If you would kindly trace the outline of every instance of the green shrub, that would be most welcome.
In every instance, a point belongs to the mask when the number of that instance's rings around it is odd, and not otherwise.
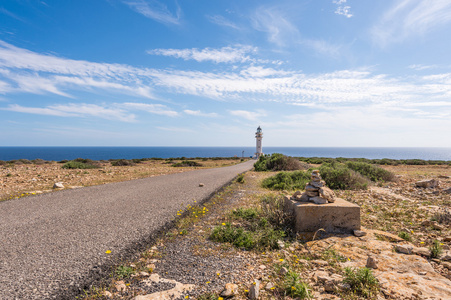
[[[215,241],[225,243],[225,242],[233,244],[236,248],[243,248],[249,250],[255,248],[256,244],[253,237],[252,233],[243,229],[244,228],[239,228],[233,227],[230,223],[226,223],[226,225],[216,226],[210,236],[211,239]]]
[[[285,275],[285,279],[283,285],[286,294],[292,298],[307,299],[305,298],[309,299],[312,298],[311,290],[308,284],[303,281],[300,276],[300,275],[295,272],[291,271],[290,271]]]
[[[132,267],[126,266],[120,266],[116,268],[115,274],[118,279],[122,279],[129,278],[132,274],[136,273],[135,272]]]
[[[443,249],[441,245],[440,241],[436,240],[434,240],[432,245],[429,248],[429,249],[431,252],[431,257],[433,258],[437,258],[443,251]]]
[[[349,161],[345,164],[349,169],[353,170],[368,178],[372,181],[392,181],[395,179],[395,175],[392,173],[380,167],[363,162],[359,162]]]
[[[293,157],[289,157],[279,153],[273,153],[271,156],[267,155],[262,155],[259,159],[254,165],[255,171],[280,171],[285,170],[285,171],[305,169],[307,167],[302,164],[299,160]]]
[[[261,220],[267,220],[270,225],[275,228],[284,232],[285,235],[292,235],[294,226],[294,215],[287,213],[284,209],[284,197],[280,195],[277,196],[273,195],[267,195],[262,197],[261,202],[261,206],[260,214]]]
[[[135,163],[133,161],[124,159],[117,159],[119,160],[112,161],[111,164],[113,166],[133,166]]]
[[[248,221],[257,218],[258,214],[257,210],[254,208],[239,208],[237,209],[232,211],[232,216],[234,216],[236,218],[241,218]]]
[[[2,160],[0,160],[0,166],[6,165],[8,163]]]
[[[79,161],[72,160],[74,161],[68,161],[67,163],[63,164],[62,168],[67,169],[86,169],[99,168],[97,167],[99,166],[88,163],[84,163]]]
[[[399,232],[398,236],[403,239],[407,241],[411,241],[412,239],[409,233],[407,232],[402,231],[400,232]]]
[[[365,267],[363,268],[354,268],[346,267],[344,270],[345,274],[343,282],[349,284],[353,293],[366,298],[375,297],[379,290],[379,283],[376,278],[373,274],[371,269]]]
[[[41,164],[49,163],[49,162],[39,158],[32,160],[31,162],[37,165],[43,165]]]
[[[343,164],[339,163],[334,163],[330,164],[326,163],[320,167],[320,172],[322,177],[325,181],[328,187],[332,189],[351,190],[356,190],[367,189],[369,182],[369,180],[358,173],[350,169]]]
[[[245,182],[244,178],[244,174],[240,174],[240,176],[239,174],[236,180],[238,183],[244,184]]]
[[[177,163],[176,163],[171,166],[176,167],[199,167],[203,166],[203,165],[199,163],[194,161],[184,160],[184,161]]]
[[[306,183],[310,181],[311,176],[308,172],[302,171],[296,171],[292,172],[281,172],[271,177],[264,179],[262,183],[263,187],[273,190],[294,190],[296,189],[301,190],[305,188]]]

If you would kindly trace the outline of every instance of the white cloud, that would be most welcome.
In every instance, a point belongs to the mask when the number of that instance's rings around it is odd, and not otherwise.
[[[342,15],[348,18],[351,18],[353,15],[350,10],[352,8],[349,6],[340,6],[335,10],[335,14]]]
[[[156,128],[161,130],[175,132],[185,132],[190,133],[194,132],[193,130],[183,127],[163,127],[157,126]]]
[[[254,14],[251,18],[252,25],[256,30],[261,31],[267,33],[269,41],[281,47],[300,39],[300,34],[297,28],[290,21],[288,16],[281,10],[275,7],[264,7],[262,6],[257,9]]]
[[[239,28],[240,27],[231,21],[220,15],[215,15],[211,16],[207,15],[206,18],[211,22],[220,26],[233,28],[234,29],[238,30]]]
[[[344,4],[348,1],[346,0],[333,0],[333,3],[339,5]]]
[[[161,23],[166,24],[173,24],[177,25],[180,24],[181,10],[179,6],[177,6],[177,10],[175,15],[169,11],[166,5],[156,0],[137,0],[133,1],[124,1],[125,4],[129,5],[132,9],[146,17],[154,20]]]
[[[195,110],[184,110],[184,114],[185,113],[189,115],[195,116],[210,117],[216,117],[219,115],[216,113],[204,113],[199,110],[193,111]]]
[[[234,47],[223,47],[219,49],[207,48],[199,50],[195,48],[189,49],[157,49],[146,51],[150,54],[155,55],[171,56],[177,58],[181,58],[185,60],[195,60],[199,62],[208,61],[212,61],[216,63],[228,63],[245,62],[251,60],[247,54],[256,52],[256,48],[248,46],[236,46]]]
[[[440,67],[436,65],[428,65],[416,64],[412,64],[414,65],[409,65],[408,68],[413,69],[419,71],[430,69],[434,69]]]
[[[230,110],[229,112],[231,115],[240,117],[246,119],[250,121],[256,121],[262,117],[266,116],[267,115],[265,111],[263,110],[254,111],[236,110]]]
[[[372,28],[371,33],[374,41],[382,47],[394,42],[399,42],[412,36],[423,35],[439,27],[451,22],[451,2],[447,0],[424,1],[420,0],[402,0],[393,5],[383,16],[377,25]]]
[[[80,104],[68,103],[70,104],[58,105],[51,105],[45,108],[30,107],[26,107],[14,104],[1,109],[16,112],[44,115],[58,116],[63,117],[97,117],[110,120],[117,120],[125,122],[135,122],[135,116],[119,108],[105,107],[92,104]]]
[[[170,110],[167,106],[159,104],[134,103],[124,103],[122,104],[118,104],[118,106],[129,109],[144,111],[154,114],[163,115],[170,117],[174,117],[179,115],[176,111]]]

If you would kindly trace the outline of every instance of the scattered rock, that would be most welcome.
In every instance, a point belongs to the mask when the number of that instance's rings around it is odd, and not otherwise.
[[[322,204],[331,203],[335,202],[336,197],[334,192],[326,186],[326,182],[322,180],[318,170],[313,170],[311,176],[311,182],[307,183],[305,188],[305,192],[301,194],[301,192],[297,191],[293,194],[291,198],[287,198],[297,201],[304,202],[312,202],[316,204]]]
[[[413,246],[405,244],[399,244],[401,245],[396,245],[396,247],[395,248],[398,253],[408,254],[412,254]]]
[[[224,290],[220,293],[221,297],[231,297],[238,294],[238,285],[236,284],[231,283],[227,283],[225,286]]]
[[[451,236],[447,236],[442,240],[445,242],[451,242]]]
[[[337,289],[336,288],[334,280],[328,279],[330,280],[326,280],[324,284],[324,288],[326,292],[333,292]]]
[[[367,259],[366,266],[367,268],[376,269],[378,268],[377,264],[378,262],[377,258],[376,258],[373,256],[369,255]]]
[[[251,300],[255,300],[259,298],[260,289],[259,291],[260,284],[260,281],[256,279],[250,287],[249,292],[249,297]]]
[[[422,180],[415,183],[415,184],[417,187],[426,188],[434,188],[439,186],[441,182],[435,179],[431,179],[429,180]]]
[[[262,270],[266,269],[266,266],[265,265],[261,265],[258,267]]]
[[[442,255],[440,258],[442,261],[451,261],[451,253],[448,251],[443,254]]]
[[[415,247],[412,249],[412,253],[417,255],[426,256],[424,257],[429,257],[431,256],[431,252],[428,248],[424,247]]]
[[[103,291],[101,294],[106,297],[108,298],[112,298],[113,296],[113,294],[111,292],[107,291]]]
[[[353,232],[354,236],[358,237],[362,237],[367,235],[368,234],[364,231],[358,230],[354,230]]]
[[[285,267],[283,267],[281,268],[279,273],[283,276],[287,274],[288,273],[288,269]]]
[[[204,187],[204,183],[199,183],[199,187]]]
[[[439,175],[438,178],[447,179],[451,178],[449,177],[451,176],[443,175]]]
[[[446,228],[442,225],[441,225],[434,221],[435,222],[431,222],[433,223],[431,224],[434,229],[439,230],[440,230],[440,231],[445,229]]]
[[[326,266],[330,264],[326,261],[322,260],[312,260],[311,263],[322,266]]]
[[[56,182],[55,184],[54,182],[53,189],[63,189],[64,187],[63,183],[61,182]]]
[[[283,241],[279,240],[278,239],[277,244],[279,248],[280,249],[284,249],[285,247],[285,243]]]
[[[181,297],[185,293],[191,291],[195,286],[191,284],[183,284],[174,280],[160,278],[158,274],[151,274],[149,278],[141,282],[145,285],[150,286],[155,284],[162,283],[168,283],[175,284],[175,287],[169,290],[154,293],[145,295],[140,295],[131,299],[136,300],[157,300],[176,299]]]
[[[443,192],[450,194],[451,194],[451,188],[447,188],[449,189],[444,189]]]
[[[325,199],[330,203],[331,203],[335,202],[335,198],[336,198],[335,194],[330,188],[323,186],[325,187],[320,188],[319,191],[320,197],[324,198]]]
[[[113,284],[115,285],[115,289],[119,292],[121,292],[125,291],[127,287],[126,286],[124,281],[117,281]]]
[[[272,282],[268,282],[266,286],[265,287],[266,290],[270,290],[274,288],[274,284]]]

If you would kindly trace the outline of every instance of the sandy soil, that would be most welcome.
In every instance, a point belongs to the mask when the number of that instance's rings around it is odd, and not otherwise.
[[[57,182],[61,182],[65,188],[75,188],[129,180],[177,173],[202,168],[211,168],[232,165],[240,162],[240,160],[209,160],[194,160],[203,165],[200,167],[173,167],[172,164],[180,161],[151,160],[139,163],[133,166],[113,166],[108,162],[104,162],[100,163],[100,167],[96,169],[62,169],[63,163],[25,164],[19,164],[17,163],[0,166],[0,201],[53,191],[53,185]]]

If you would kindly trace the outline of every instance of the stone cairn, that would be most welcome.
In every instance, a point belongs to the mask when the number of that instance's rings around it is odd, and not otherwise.
[[[305,192],[301,193],[301,191],[297,191],[293,194],[292,199],[297,201],[304,202],[313,202],[316,204],[322,204],[331,203],[335,202],[336,197],[334,193],[330,188],[326,187],[326,184],[324,180],[322,180],[320,175],[319,170],[313,170],[311,176],[311,182],[307,183],[305,188]]]

